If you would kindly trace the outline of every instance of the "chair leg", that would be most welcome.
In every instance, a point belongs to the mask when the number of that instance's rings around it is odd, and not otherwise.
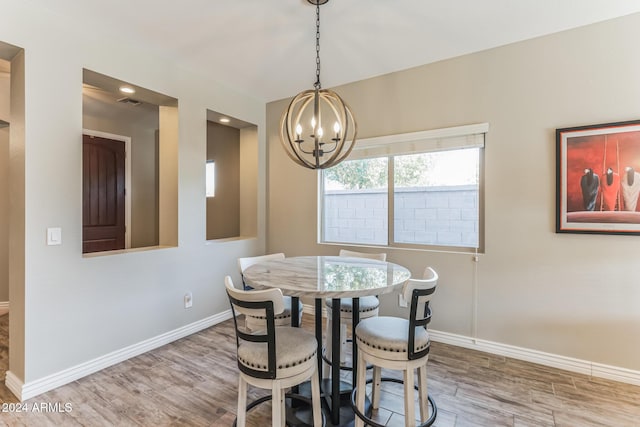
[[[381,375],[381,367],[375,365],[373,369],[372,390],[372,405],[373,409],[379,409],[380,399]]]
[[[341,344],[340,355],[340,363],[343,364],[346,362],[347,336],[347,330],[346,325],[345,323],[341,323],[340,332],[340,340]]]
[[[282,390],[278,381],[273,381],[272,390],[272,427],[284,427],[284,415],[282,412],[284,397],[283,388]]]
[[[366,378],[366,363],[362,354],[362,352],[358,353],[357,370],[357,379],[356,402],[356,407],[360,410],[363,414],[365,410]],[[364,427],[364,421],[356,416],[355,421],[355,427]]]
[[[415,415],[414,392],[414,374],[413,369],[406,369],[404,372],[404,389],[405,423],[405,427],[415,427]]]
[[[286,391],[285,389],[281,389],[280,393],[281,399],[280,398],[281,406],[280,410],[281,418],[281,427],[286,427]]]
[[[237,427],[245,427],[246,423],[246,411],[247,389],[247,383],[240,374],[239,376],[238,396],[237,419]]]
[[[331,360],[332,348],[332,327],[331,312],[328,312],[327,315],[326,328],[325,351],[325,357],[329,360]],[[323,361],[323,378],[327,379],[331,377],[331,365]]]
[[[419,402],[421,422],[424,422],[428,419],[429,415],[428,390],[427,385],[427,369],[426,364],[418,368],[419,394]]]
[[[321,398],[320,393],[319,378],[319,374],[317,370],[315,370],[311,380],[312,394],[312,407],[313,413],[314,427],[318,427],[322,426]]]

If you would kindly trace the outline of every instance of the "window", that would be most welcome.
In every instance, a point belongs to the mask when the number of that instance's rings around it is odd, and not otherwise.
[[[351,244],[474,251],[482,248],[482,166],[484,147],[484,134],[489,128],[484,124],[391,136],[359,141],[349,160],[322,172],[321,187],[321,213],[320,242]]]
[[[388,215],[387,210],[388,178],[389,160],[385,157],[345,161],[334,167],[325,170],[323,174],[324,178],[324,228],[323,241],[365,244],[386,245],[388,240]]]
[[[206,197],[215,197],[215,161],[209,160],[206,164]]]

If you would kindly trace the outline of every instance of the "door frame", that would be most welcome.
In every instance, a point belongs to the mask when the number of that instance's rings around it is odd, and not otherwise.
[[[83,128],[83,134],[91,136],[99,137],[113,140],[122,141],[125,143],[125,249],[131,249],[131,154],[131,137],[93,130]]]

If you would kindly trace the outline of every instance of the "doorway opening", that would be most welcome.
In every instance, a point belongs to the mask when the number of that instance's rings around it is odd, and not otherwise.
[[[83,253],[123,249],[131,248],[131,137],[84,129],[83,134]]]

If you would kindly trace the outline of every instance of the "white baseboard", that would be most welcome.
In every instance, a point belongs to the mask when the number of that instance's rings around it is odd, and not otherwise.
[[[23,384],[23,382],[11,372],[7,370],[5,378],[5,384],[10,391],[17,397],[22,401],[20,396]]]
[[[635,385],[640,385],[640,372],[624,368],[601,364],[589,361],[562,356],[530,349],[498,343],[430,329],[429,331],[430,337],[433,341],[476,350],[539,364],[569,371],[580,373],[594,377],[603,378]]]
[[[31,382],[25,383],[10,371],[6,373],[5,384],[13,394],[23,401],[91,374],[204,329],[232,318],[231,309],[220,313],[111,353]],[[533,350],[430,329],[430,337],[434,341],[504,356],[592,376],[640,386],[640,371],[627,369]],[[311,314],[315,312],[315,306],[304,304],[304,311]]]
[[[53,389],[69,383],[103,369],[164,345],[197,332],[224,321],[233,317],[230,309],[190,324],[110,353],[97,358],[31,382],[24,383],[9,370],[6,374],[5,383],[11,392],[22,401],[26,400]]]

